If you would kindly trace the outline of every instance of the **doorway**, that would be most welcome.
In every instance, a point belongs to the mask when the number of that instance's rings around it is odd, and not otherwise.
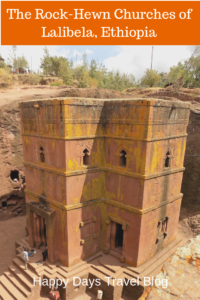
[[[111,221],[110,236],[110,249],[120,254],[122,254],[123,247],[124,231],[122,227],[122,224],[118,223],[114,221]]]
[[[33,239],[36,244],[36,247],[39,248],[41,246],[46,246],[47,242],[47,237],[46,222],[45,218],[35,213],[33,213],[33,229],[34,227],[33,233],[34,231]]]
[[[116,250],[118,247],[119,251],[121,247],[122,250],[123,242],[123,233],[122,224],[116,223],[116,227],[115,242],[115,246]]]

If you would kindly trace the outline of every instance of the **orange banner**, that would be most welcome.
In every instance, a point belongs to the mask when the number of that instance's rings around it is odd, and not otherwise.
[[[200,2],[192,1],[104,1],[35,1],[1,1],[1,45],[200,45],[199,32]]]

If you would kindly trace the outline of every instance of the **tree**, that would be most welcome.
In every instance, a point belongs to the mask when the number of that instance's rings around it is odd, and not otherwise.
[[[83,63],[80,65],[74,64],[72,59],[69,62],[67,58],[54,56],[50,56],[48,49],[45,46],[44,51],[44,55],[41,61],[41,68],[43,68],[43,73],[45,74],[54,73],[58,76],[62,78],[64,83],[70,85],[76,82],[79,88],[95,87],[119,90],[121,91],[127,88],[135,86],[135,77],[131,74],[123,74],[118,71],[108,71],[104,65],[100,64],[94,59],[91,60],[90,64],[88,64],[87,56],[86,52],[83,53],[81,61]]]
[[[73,81],[72,72],[70,68],[70,65],[67,59],[63,57],[59,57],[59,65],[58,76],[60,76],[63,80],[64,83],[68,85],[72,85]]]
[[[89,70],[89,76],[92,78],[96,78],[98,67],[98,63],[94,60],[96,59],[92,59],[90,63]]]
[[[147,85],[151,87],[155,86],[155,84],[161,81],[161,77],[156,70],[147,69],[144,76],[141,78],[141,82],[143,85]]]
[[[169,83],[168,76],[169,78],[169,74],[165,72],[162,72],[158,74],[161,76],[161,80],[160,83],[157,84],[161,87],[162,87]]]
[[[191,56],[188,60],[185,61],[185,70],[183,86],[187,86],[200,87],[200,54],[199,54],[195,56]],[[197,53],[199,53],[198,51]]]
[[[45,47],[44,50],[44,55],[42,59],[41,58],[41,63],[40,68],[44,69],[43,70],[43,73],[46,74],[50,73],[51,71],[51,62],[49,52],[47,47]]]
[[[123,78],[120,73],[119,70],[117,70],[114,76],[114,88],[115,90],[119,90],[122,91],[123,89]]]
[[[82,56],[83,67],[84,66],[87,70],[88,66],[87,54],[85,51]]]
[[[170,69],[170,71],[168,77],[168,81],[171,83],[175,82],[176,80],[185,75],[185,70],[186,72],[185,68],[184,63],[183,65],[180,61],[177,66],[172,66]]]
[[[24,55],[20,56],[17,56],[16,51],[17,53],[17,46],[12,46],[9,52],[9,56],[7,60],[7,64],[12,66],[15,71],[18,69],[20,70],[20,69],[22,70],[24,68],[28,68],[28,62]]]
[[[6,66],[6,65],[0,53],[0,68],[5,68]]]
[[[71,60],[69,64],[68,58],[55,56],[50,56],[47,46],[44,49],[44,55],[42,59],[41,58],[41,63],[40,67],[43,69],[43,73],[46,74],[54,73],[56,76],[60,76],[65,84],[71,84],[72,82],[72,72],[70,68],[70,66],[73,67],[73,63]]]
[[[130,87],[134,87],[136,85],[135,78],[133,74],[125,74],[125,72],[122,76],[123,84],[123,89],[130,88]]]
[[[196,48],[191,57],[183,62],[184,63],[179,62],[176,66],[171,67],[170,70],[168,78],[168,82],[170,83],[174,83],[180,79],[181,78],[183,78],[182,83],[183,87],[200,87],[200,59],[199,48]]]
[[[24,68],[28,68],[28,62],[24,55],[20,56],[22,57],[19,56],[14,58],[13,65],[13,69],[15,70],[19,69],[19,70]]]
[[[84,88],[88,87],[88,85],[89,81],[88,83],[89,76],[88,72],[85,66],[83,64],[82,66],[78,66],[76,69],[76,79],[77,79],[79,83],[78,87],[80,88]]]
[[[14,69],[14,62],[16,58],[16,56],[17,46],[12,46],[10,50],[9,51],[9,56],[7,60],[7,64],[13,65],[12,66]]]
[[[50,56],[50,67],[51,73],[54,73],[57,77],[60,69],[61,61],[62,60],[61,57],[54,56]]]

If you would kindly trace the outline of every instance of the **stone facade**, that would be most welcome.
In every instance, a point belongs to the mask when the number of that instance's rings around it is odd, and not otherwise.
[[[190,104],[185,102],[148,99],[120,100],[103,100],[72,98],[61,98],[57,99],[24,102],[20,104],[23,147],[26,182],[26,198],[29,236],[31,247],[48,243],[49,260],[53,263],[58,259],[67,266],[71,266],[101,250],[119,258],[121,261],[136,267],[147,261],[157,253],[176,239],[176,235],[182,196],[181,187],[186,140],[186,130],[189,118]]]
[[[184,163],[186,170],[184,174],[182,187],[182,191],[184,195],[183,200],[183,207],[188,208],[191,212],[195,212],[199,211],[200,207],[200,188],[199,184],[200,176],[200,156],[199,152],[200,146],[200,138],[199,140],[200,132],[200,125],[199,114],[191,110],[190,117],[190,121],[188,125],[187,131],[188,135],[185,159]],[[198,233],[194,235],[196,236],[198,234]]]

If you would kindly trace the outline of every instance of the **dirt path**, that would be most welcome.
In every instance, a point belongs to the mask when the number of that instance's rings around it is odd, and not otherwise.
[[[22,216],[14,218],[4,221],[0,221],[0,277],[8,268],[8,266],[12,264],[13,257],[14,259],[16,255],[15,250],[15,242],[25,237],[26,235],[25,231],[26,221],[26,216]]]
[[[39,99],[59,97],[74,97],[95,98],[104,99],[130,98],[130,96],[125,93],[119,92],[120,91],[107,90],[96,88],[78,88],[71,86],[52,86],[40,85],[38,86],[17,86],[7,89],[0,89],[0,106],[12,103],[23,101],[34,100]]]
[[[1,89],[0,92],[0,106],[2,106],[18,100],[31,100],[46,97],[56,96],[56,94],[64,89],[65,88],[46,86],[20,86],[19,86],[7,89]]]

